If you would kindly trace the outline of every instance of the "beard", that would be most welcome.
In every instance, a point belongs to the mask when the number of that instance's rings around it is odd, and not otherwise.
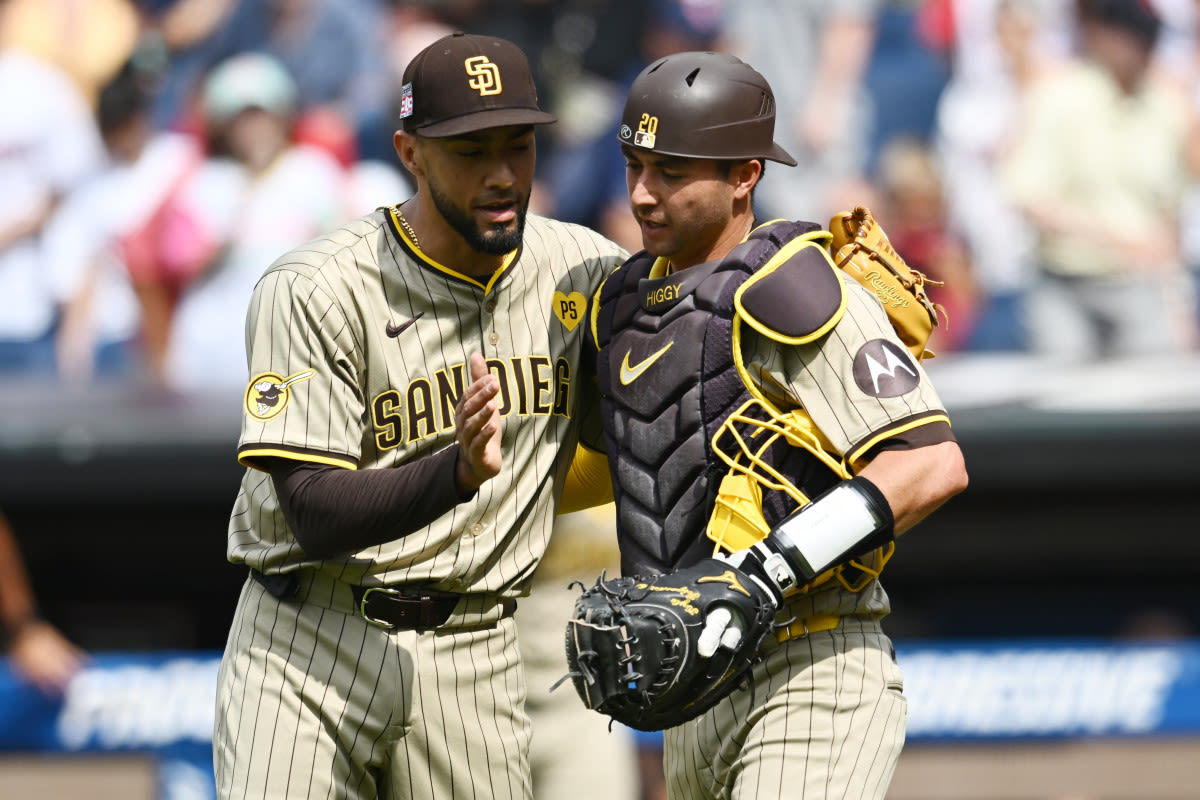
[[[528,206],[528,198],[516,201],[516,219],[510,223],[492,225],[481,227],[469,212],[457,206],[431,182],[430,192],[435,206],[446,221],[467,243],[473,250],[484,255],[499,256],[505,255],[519,247],[522,241]]]

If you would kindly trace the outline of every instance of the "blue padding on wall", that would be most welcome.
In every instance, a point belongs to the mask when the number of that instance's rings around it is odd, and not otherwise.
[[[908,739],[970,739],[1123,736],[1200,734],[1200,642],[1126,643],[1039,640],[921,645],[898,648],[898,660],[904,672],[909,708]]]

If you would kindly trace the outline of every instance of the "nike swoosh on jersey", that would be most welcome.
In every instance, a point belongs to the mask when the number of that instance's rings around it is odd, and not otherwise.
[[[627,351],[620,367],[620,380],[623,385],[628,385],[634,381],[673,346],[675,342],[671,341],[664,347],[648,356],[637,364],[630,366],[629,359],[631,351]]]
[[[401,333],[416,322],[422,316],[424,312],[420,312],[412,318],[399,325],[393,325],[390,321],[386,326],[385,331],[387,335],[392,338],[396,338]]]

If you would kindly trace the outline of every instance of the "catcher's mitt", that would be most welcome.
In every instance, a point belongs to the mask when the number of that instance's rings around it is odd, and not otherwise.
[[[884,307],[893,326],[904,343],[918,360],[933,357],[934,353],[926,347],[933,328],[939,324],[939,312],[945,314],[944,309],[929,298],[925,287],[943,285],[909,266],[893,247],[883,230],[867,208],[859,206],[851,212],[840,212],[831,219],[830,228],[833,238],[830,248],[835,263],[874,292]]]
[[[630,727],[650,732],[681,724],[701,714],[735,689],[755,662],[763,636],[772,630],[778,600],[766,587],[726,561],[709,557],[694,566],[652,578],[632,577],[605,579],[604,574],[578,598],[566,632],[567,659],[576,690],[586,705]],[[740,642],[723,637],[715,652],[706,657],[699,651],[715,649],[712,644],[700,647],[701,634],[713,612],[732,615],[733,626],[741,629]]]

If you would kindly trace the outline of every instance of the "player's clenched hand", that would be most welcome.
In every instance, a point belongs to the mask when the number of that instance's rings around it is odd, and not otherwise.
[[[472,382],[464,391],[455,408],[456,436],[460,451],[456,473],[460,489],[473,490],[499,473],[502,465],[501,438],[501,422],[495,398],[499,391],[498,381],[489,371],[481,354],[473,353],[469,361],[469,371]]]

